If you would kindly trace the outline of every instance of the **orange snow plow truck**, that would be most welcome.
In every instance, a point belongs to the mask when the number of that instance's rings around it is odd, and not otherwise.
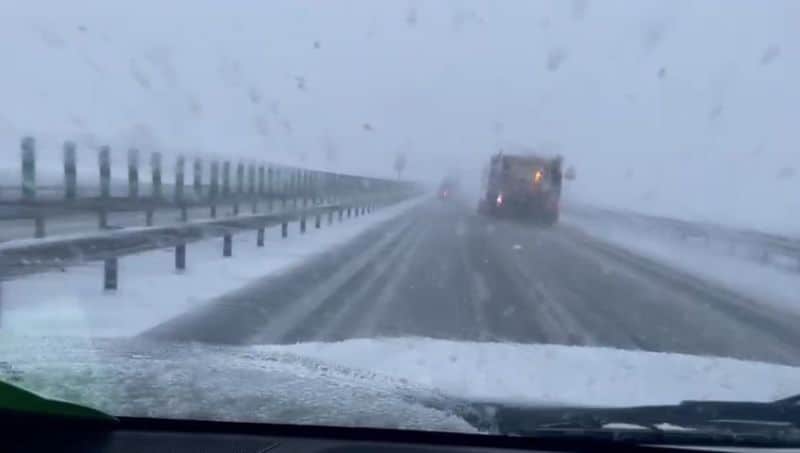
[[[479,211],[488,215],[532,218],[552,226],[558,221],[562,179],[562,160],[561,156],[545,157],[530,154],[522,155],[505,154],[501,151],[493,156],[484,171],[483,180],[483,197],[480,202]]]

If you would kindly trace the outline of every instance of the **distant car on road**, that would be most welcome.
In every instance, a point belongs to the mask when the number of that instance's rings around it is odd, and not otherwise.
[[[452,178],[445,178],[440,185],[437,194],[438,198],[443,200],[447,199],[452,198],[457,190],[458,185],[456,180]]]

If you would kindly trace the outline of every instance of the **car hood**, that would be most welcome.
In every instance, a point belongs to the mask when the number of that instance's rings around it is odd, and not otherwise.
[[[223,346],[189,343],[168,343],[137,339],[30,338],[0,335],[0,378],[45,396],[85,404],[115,415],[415,429],[474,432],[474,428],[447,408],[449,401],[488,401],[518,404],[616,406],[675,403],[688,399],[768,401],[800,392],[800,368],[728,359],[616,350],[607,348],[462,342],[417,338],[347,340],[343,342],[261,346]]]

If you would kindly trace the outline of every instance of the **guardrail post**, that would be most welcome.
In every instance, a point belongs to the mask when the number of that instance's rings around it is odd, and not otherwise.
[[[110,291],[118,289],[118,258],[113,257],[104,260],[104,275],[103,286],[105,291]]]
[[[175,184],[174,195],[176,203],[182,203],[184,198],[185,169],[185,159],[183,156],[179,156],[176,158],[175,171]]]
[[[303,200],[302,204],[304,208],[308,206],[310,199],[311,194],[310,173],[307,171],[303,171],[302,176],[302,198]]]
[[[325,173],[318,173],[316,178],[315,189],[317,204],[322,204],[326,201],[324,199],[325,197]]]
[[[248,190],[248,195],[251,200],[251,211],[254,215],[257,211],[256,184],[256,168],[254,164],[250,163],[247,168]]]
[[[329,203],[336,203],[336,198],[337,182],[338,176],[335,174],[331,174],[330,179],[326,193],[327,193],[327,198]]]
[[[316,172],[313,171],[308,174],[309,180],[309,194],[310,204],[314,205],[318,204],[318,190],[317,186],[318,180]]]
[[[223,236],[223,256],[226,257],[231,257],[232,255],[232,236],[229,232]]]
[[[154,222],[154,211],[152,207],[148,207],[145,212],[145,222],[146,226],[153,226]]]
[[[257,231],[257,247],[263,247],[264,245],[264,237],[265,231],[264,227],[260,227]]]
[[[347,209],[347,218],[351,218],[352,216],[351,206],[348,206]]]
[[[244,192],[244,178],[245,180],[244,163],[238,162],[236,170],[236,178],[235,199],[233,207],[233,214],[238,216],[239,212],[239,204],[240,200],[243,196]]]
[[[244,163],[240,162],[237,164],[236,175],[236,191],[237,195],[242,196],[245,192],[245,167]]]
[[[193,189],[195,197],[199,200],[202,196],[202,184],[203,166],[202,159],[196,158],[193,164]]]
[[[267,208],[269,212],[272,212],[274,207],[273,200],[275,194],[274,191],[274,187],[273,183],[274,177],[274,170],[271,166],[267,170],[267,204],[268,202]]]
[[[327,194],[328,186],[327,181],[328,175],[322,172],[317,174],[316,191],[318,204],[325,204],[327,201]]]
[[[287,201],[287,206],[290,200],[291,202],[293,198],[294,186],[294,170],[285,170],[289,173],[287,176],[286,181],[284,185],[285,190],[284,195]]]
[[[102,146],[98,154],[99,166],[100,188],[100,198],[106,199],[110,197],[110,181],[111,177],[110,158],[110,148],[107,146]]]
[[[22,139],[21,145],[22,179],[21,189],[23,201],[32,201],[36,198],[35,144],[35,139],[32,137],[26,137]]]
[[[306,217],[304,212],[301,216],[299,224],[299,230],[301,234],[306,232]]]
[[[339,208],[337,209],[338,213],[338,220],[340,223],[343,219],[344,210],[341,208]]]
[[[98,155],[100,183],[100,191],[101,205],[99,209],[98,224],[99,228],[104,229],[108,227],[107,210],[107,204],[110,197],[110,182],[111,178],[110,155],[110,148],[107,146],[102,146]]]
[[[219,170],[220,170],[218,161],[212,161],[210,169],[210,186],[209,190],[210,212],[210,217],[215,218],[217,217],[216,203],[219,196]]]
[[[186,269],[186,244],[178,244],[175,248],[175,266],[177,271],[182,271]]]
[[[295,171],[294,187],[293,191],[294,205],[296,207],[300,207],[302,203],[302,173],[300,169]]]
[[[64,175],[65,189],[65,199],[70,200],[75,200],[77,193],[76,146],[74,142],[68,141],[63,144]]]
[[[315,178],[315,195],[316,193],[317,204],[324,204],[325,193],[325,189],[326,173],[322,172],[317,172]]]
[[[315,229],[320,229],[321,227],[321,214],[317,213],[315,217]]]
[[[258,165],[258,186],[257,191],[259,196],[263,197],[266,193],[266,169],[264,165]]]
[[[287,238],[288,236],[288,224],[285,220],[281,225],[281,234],[282,238]]]
[[[325,173],[316,173],[315,180],[315,196],[317,204],[324,204],[324,181]]]
[[[152,186],[152,196],[156,201],[161,199],[162,195],[162,154],[159,152],[155,152],[151,154]]]
[[[333,223],[333,210],[329,210],[328,213],[328,221],[327,219],[328,225],[332,225]]]
[[[254,191],[253,200],[253,213],[257,212],[260,201],[262,201],[265,195],[266,187],[266,171],[264,165],[258,165],[254,167],[257,174],[257,184]]]
[[[226,199],[230,196],[230,170],[231,166],[229,161],[224,161],[222,167],[222,197]]]
[[[139,190],[139,174],[138,170],[139,160],[139,153],[138,149],[132,148],[128,150],[128,192],[129,198],[133,199],[138,198]]]
[[[294,174],[292,186],[293,186],[292,190],[293,206],[297,209],[299,201],[298,199],[301,189],[300,170],[295,170]]]
[[[188,213],[187,208],[184,202],[184,180],[185,158],[182,156],[178,156],[176,160],[175,169],[175,184],[174,195],[176,204],[180,206],[181,221],[186,222],[188,219]]]

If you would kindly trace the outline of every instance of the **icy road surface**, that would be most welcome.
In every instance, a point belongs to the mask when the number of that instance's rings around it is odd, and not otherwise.
[[[286,273],[263,278],[142,333],[144,338],[232,344],[290,344],[300,342],[327,342],[358,338],[403,337],[427,337],[463,341],[488,341],[592,346],[737,358],[794,365],[800,364],[800,316],[742,296],[597,241],[568,226],[544,228],[522,222],[487,218],[477,215],[472,205],[431,200]]]

